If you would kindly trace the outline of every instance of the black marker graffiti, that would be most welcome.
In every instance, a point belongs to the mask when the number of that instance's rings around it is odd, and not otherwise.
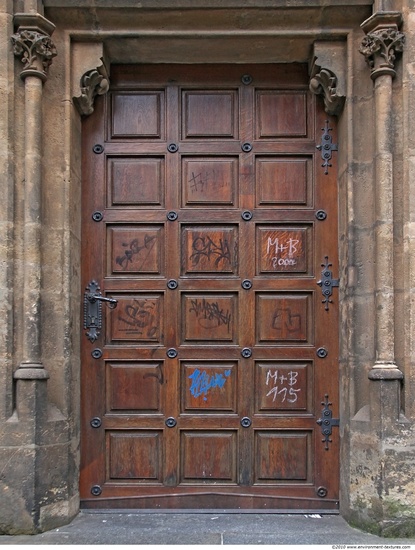
[[[116,257],[116,264],[120,265],[125,271],[130,263],[131,265],[135,256],[139,255],[142,251],[146,251],[148,253],[142,255],[142,260],[141,264],[138,268],[139,271],[145,262],[153,247],[155,243],[157,237],[146,234],[141,245],[138,238],[134,239],[129,243],[122,243],[122,247],[129,247],[124,250],[124,255]]]
[[[157,337],[158,327],[156,322],[157,318],[157,303],[151,300],[140,300],[134,299],[132,304],[127,304],[124,308],[124,312],[125,316],[119,315],[118,319],[126,324],[130,327],[126,329],[119,329],[127,332],[131,332],[139,335],[143,335],[146,338],[153,338]]]
[[[198,320],[199,325],[208,329],[218,327],[222,325],[226,325],[229,333],[230,328],[231,316],[229,310],[220,309],[218,302],[209,302],[204,299],[200,300],[196,299],[197,300],[191,300],[191,307],[189,308],[189,312],[194,312]]]
[[[227,239],[219,239],[219,243],[215,243],[209,236],[205,237],[198,237],[193,240],[192,246],[193,254],[189,257],[195,267],[205,257],[210,263],[211,257],[216,258],[214,263],[215,267],[218,267],[221,261],[231,264],[231,254]]]
[[[191,178],[189,179],[190,189],[192,193],[199,192],[203,193],[208,187],[208,186],[214,190],[227,186],[229,186],[229,181],[225,181],[221,178],[216,170],[207,170],[202,172],[196,173],[192,171]]]

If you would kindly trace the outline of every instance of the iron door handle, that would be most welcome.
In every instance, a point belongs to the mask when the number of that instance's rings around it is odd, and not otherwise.
[[[98,284],[94,279],[86,286],[86,290],[84,294],[84,329],[87,330],[86,336],[87,336],[91,343],[95,342],[100,334],[100,331],[102,327],[102,302],[106,303],[110,309],[114,309],[119,301],[113,298],[106,297],[102,295]]]
[[[114,309],[117,305],[118,304],[118,300],[111,298],[105,297],[99,294],[91,294],[86,296],[87,299],[92,303],[96,302],[98,299],[98,301],[107,302],[110,309]]]

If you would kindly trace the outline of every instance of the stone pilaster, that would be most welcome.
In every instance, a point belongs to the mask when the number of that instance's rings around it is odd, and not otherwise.
[[[18,26],[18,31],[11,37],[14,53],[23,62],[23,69],[20,74],[25,84],[25,156],[24,221],[24,260],[23,307],[24,311],[22,331],[23,335],[22,361],[15,375],[16,380],[23,380],[27,372],[27,379],[43,381],[47,379],[41,360],[40,336],[41,330],[40,315],[41,267],[41,246],[40,242],[41,220],[42,145],[42,87],[47,78],[49,66],[57,52],[50,36],[54,29],[53,25],[40,14],[15,14],[15,22]]]
[[[373,368],[385,370],[385,379],[392,380],[392,370],[396,375],[396,380],[401,380],[402,374],[395,363],[394,320],[394,253],[393,230],[394,217],[393,200],[393,162],[392,79],[396,76],[395,65],[397,55],[402,52],[405,38],[398,28],[402,20],[400,12],[378,12],[363,23],[362,27],[366,34],[360,46],[360,52],[364,55],[371,70],[371,77],[374,82],[375,116],[375,230],[375,249],[376,265],[375,269],[376,293],[376,360]],[[381,372],[369,374],[371,380],[381,380]]]
[[[3,465],[0,483],[0,533],[24,533],[31,534],[60,525],[70,520],[66,484],[67,460],[64,453],[67,446],[68,428],[66,418],[49,402],[47,383],[49,376],[42,362],[41,335],[41,276],[42,260],[41,256],[42,202],[42,118],[43,88],[52,59],[57,53],[50,36],[55,27],[41,15],[36,13],[14,15],[14,23],[18,30],[11,36],[11,49],[23,65],[20,75],[24,83],[24,101],[18,110],[23,111],[24,126],[15,129],[16,135],[25,139],[22,153],[16,161],[21,163],[24,174],[22,205],[18,210],[18,221],[21,228],[23,245],[21,283],[22,288],[20,306],[23,312],[22,322],[15,326],[15,331],[21,331],[16,353],[19,364],[14,373],[14,412],[1,427],[0,461]]]
[[[394,136],[397,130],[393,116],[393,80],[396,76],[398,56],[403,51],[405,36],[399,30],[402,20],[400,12],[378,11],[361,25],[365,35],[358,50],[366,59],[374,87],[373,125],[374,141],[373,228],[375,241],[373,251],[366,261],[374,265],[374,346],[375,358],[368,373],[369,383],[369,403],[360,409],[351,421],[350,432],[351,462],[350,508],[346,513],[347,519],[358,526],[387,536],[412,534],[413,526],[412,512],[408,507],[405,512],[399,494],[404,492],[404,476],[400,468],[408,453],[405,449],[409,423],[402,414],[400,397],[403,374],[396,361],[395,340],[395,300],[394,205]]]

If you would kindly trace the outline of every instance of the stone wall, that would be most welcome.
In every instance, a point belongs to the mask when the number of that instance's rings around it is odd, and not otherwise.
[[[112,62],[312,62],[313,52],[338,76],[338,92],[346,101],[339,115],[340,304],[341,462],[341,513],[353,524],[384,535],[415,535],[414,453],[415,315],[415,211],[414,84],[415,8],[411,0],[328,2],[321,0],[291,2],[283,0],[258,0],[248,8],[237,0],[201,0],[137,1],[35,0],[0,0],[0,24],[7,31],[0,36],[0,172],[1,176],[0,199],[0,421],[0,533],[33,533],[66,523],[78,512],[81,297],[80,277],[81,145],[82,118],[93,108],[95,94],[106,92],[104,86],[88,89],[80,79],[91,70],[106,78]],[[371,70],[359,49],[368,27],[359,27],[373,13],[397,12],[404,16],[399,30],[405,34],[404,53],[396,52],[390,89],[385,80],[371,79]],[[57,51],[38,91],[40,124],[30,124],[29,86],[20,57],[14,55],[10,36],[36,22],[52,39]],[[40,280],[37,303],[41,311],[30,324],[27,303]],[[41,193],[39,214],[29,207],[28,182]],[[27,246],[30,230],[39,222],[38,246]],[[29,136],[39,136],[36,155],[27,155]],[[36,271],[36,249],[41,263]]]

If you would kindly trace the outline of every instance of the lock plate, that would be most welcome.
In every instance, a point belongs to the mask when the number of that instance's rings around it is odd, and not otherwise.
[[[92,302],[89,298],[89,296],[97,294],[100,290],[98,283],[93,279],[86,287],[84,295],[84,329],[87,330],[86,336],[92,344],[99,337],[102,326],[102,303],[98,299]]]
[[[116,307],[118,302],[116,299],[103,296],[100,290],[98,283],[93,279],[86,287],[84,295],[84,329],[87,330],[86,336],[90,341],[92,343],[96,341],[100,334],[100,331],[102,327],[102,302],[106,302],[108,306],[112,309]]]

